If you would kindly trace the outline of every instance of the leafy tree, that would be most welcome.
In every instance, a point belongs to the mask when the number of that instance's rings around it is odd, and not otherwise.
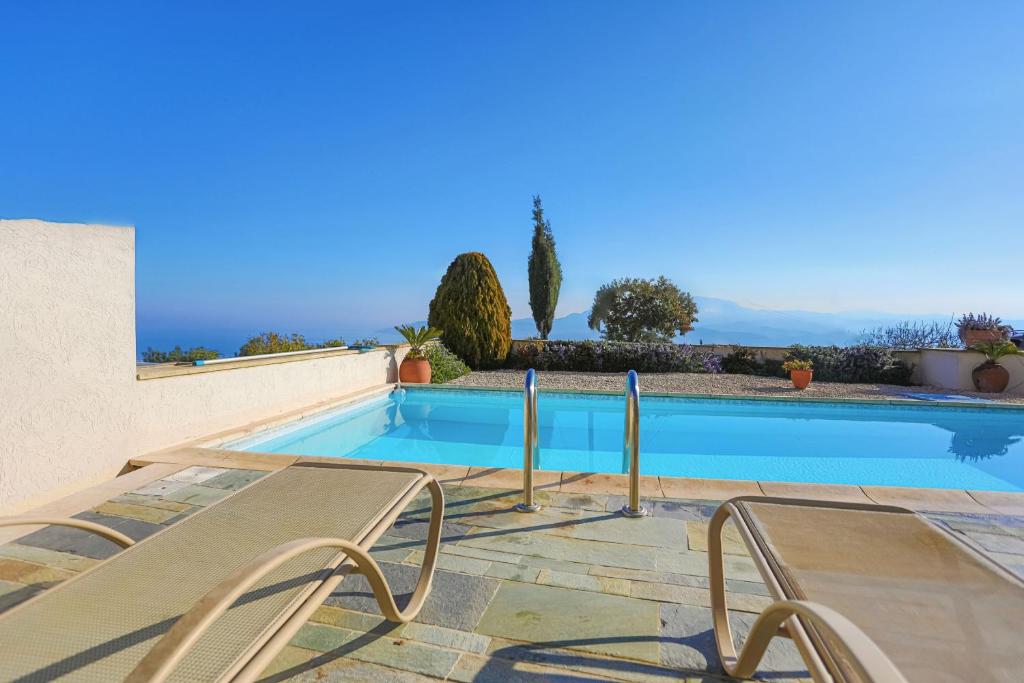
[[[150,347],[142,354],[142,361],[150,363],[191,362],[197,360],[211,360],[221,357],[218,351],[201,347],[193,347],[187,350],[187,351],[176,345],[171,351],[164,352]]]
[[[540,196],[533,196],[533,212],[534,228],[531,251],[528,263],[530,306],[537,329],[541,339],[547,339],[552,327],[562,279],[561,265],[557,257],[554,240],[550,224],[544,217]]]
[[[462,253],[454,259],[443,278],[429,307],[428,326],[443,330],[441,339],[445,345],[472,368],[490,368],[499,366],[505,359],[511,346],[511,311],[493,266],[484,254],[476,252]]]
[[[650,342],[655,341],[671,341],[677,334],[682,335],[692,330],[692,324],[697,321],[697,306],[690,294],[682,291],[663,275],[656,279],[627,278],[615,280],[601,287],[595,295],[593,306],[588,318],[590,328],[602,333],[603,337],[610,341]]]

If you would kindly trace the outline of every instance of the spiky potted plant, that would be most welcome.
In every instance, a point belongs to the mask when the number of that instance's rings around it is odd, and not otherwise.
[[[1009,371],[998,362],[1004,357],[1011,355],[1024,355],[1024,351],[1019,350],[1012,342],[1006,340],[983,342],[972,345],[972,349],[985,355],[986,360],[972,371],[972,378],[974,385],[979,392],[988,393],[1000,393],[1006,389],[1010,378]]]
[[[796,389],[801,390],[806,388],[811,382],[813,375],[813,366],[810,360],[791,359],[783,362],[783,369],[789,373],[791,381]]]
[[[399,380],[404,383],[429,383],[431,379],[431,367],[429,361],[426,357],[424,348],[427,343],[436,339],[443,333],[439,330],[430,326],[416,327],[411,325],[395,326],[395,328],[411,347],[399,368]]]
[[[977,344],[1003,341],[1008,339],[1011,330],[1009,326],[1003,324],[1000,318],[985,313],[977,314],[969,313],[962,316],[957,323],[959,336],[964,345],[969,348]]]

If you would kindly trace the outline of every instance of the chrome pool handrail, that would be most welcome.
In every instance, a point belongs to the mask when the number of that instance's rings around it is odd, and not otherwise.
[[[534,501],[534,484],[533,471],[539,452],[536,371],[531,367],[527,372],[524,383],[523,407],[524,419],[523,476],[523,500],[514,507],[517,512],[535,512],[541,509],[540,505]]]
[[[643,517],[649,513],[640,502],[639,479],[639,385],[637,373],[631,369],[627,374],[625,389],[625,417],[623,451],[623,464],[628,469],[629,479],[629,500],[621,509],[622,514],[628,517]]]

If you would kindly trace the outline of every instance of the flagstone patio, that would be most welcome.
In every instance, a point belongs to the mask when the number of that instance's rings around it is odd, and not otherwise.
[[[617,513],[623,498],[602,494],[538,491],[541,512],[522,515],[511,510],[517,499],[510,490],[467,486],[446,486],[447,505],[442,549],[431,595],[416,622],[396,626],[381,619],[367,582],[360,576],[348,577],[265,672],[265,681],[306,680],[420,681],[424,680],[528,682],[588,680],[722,680],[711,630],[706,553],[706,526],[715,502],[661,499],[647,502],[653,516],[628,520]],[[113,498],[77,516],[111,526],[138,540],[212,504],[267,473],[262,471],[208,467],[191,467]],[[49,527],[0,546],[0,612],[118,552],[115,544],[75,529]],[[430,501],[418,501],[378,543],[374,555],[397,593],[411,593],[421,559]],[[928,516],[965,535],[1013,570],[1024,575],[1024,517],[936,512]],[[736,630],[742,635],[768,601],[766,591],[737,537],[726,542],[729,598]],[[760,675],[775,681],[800,680],[807,674],[792,644],[779,640],[770,649]]]

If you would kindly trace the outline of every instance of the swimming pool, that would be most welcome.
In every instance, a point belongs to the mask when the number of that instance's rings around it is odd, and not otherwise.
[[[1024,492],[1024,410],[903,404],[673,397],[641,395],[640,416],[641,473],[706,478],[967,489]],[[522,466],[523,421],[521,393],[500,391],[409,388],[353,406],[289,424],[227,445],[232,448],[264,452],[516,468]],[[538,401],[540,450],[539,469],[624,473],[622,451],[624,404],[623,396],[541,392]]]

